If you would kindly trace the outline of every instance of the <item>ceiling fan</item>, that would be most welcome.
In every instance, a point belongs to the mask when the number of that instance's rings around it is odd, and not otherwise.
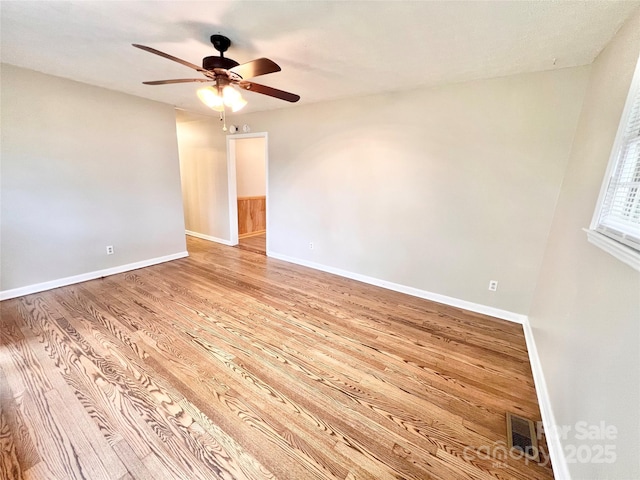
[[[235,85],[241,89],[270,96],[290,102],[296,102],[300,99],[298,95],[271,87],[252,82],[247,79],[279,71],[282,69],[274,62],[266,58],[261,58],[242,64],[224,56],[224,52],[232,45],[230,39],[222,35],[214,34],[209,38],[215,49],[219,52],[219,56],[208,56],[202,59],[202,67],[147,46],[131,44],[135,47],[179,63],[203,74],[205,78],[174,79],[142,82],[147,85],[159,85],[194,82],[211,83],[215,85],[199,89],[197,93],[201,101],[214,110],[224,112],[225,107],[229,107],[235,112],[244,107],[247,102],[242,97],[239,91],[234,88]]]

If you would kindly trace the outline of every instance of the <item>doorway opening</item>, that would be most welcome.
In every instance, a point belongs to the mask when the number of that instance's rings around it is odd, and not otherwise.
[[[268,234],[267,230],[268,220],[268,157],[267,132],[227,136],[227,158],[228,168],[230,243],[239,248],[266,255]]]

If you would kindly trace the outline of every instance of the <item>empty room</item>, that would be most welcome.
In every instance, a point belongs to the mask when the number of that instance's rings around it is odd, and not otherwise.
[[[5,1],[0,1],[0,478],[45,480],[222,479],[603,479],[640,480],[640,1]]]

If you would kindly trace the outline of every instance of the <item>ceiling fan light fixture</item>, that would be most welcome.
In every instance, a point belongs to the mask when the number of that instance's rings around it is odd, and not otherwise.
[[[225,106],[230,107],[234,113],[242,109],[247,103],[247,102],[242,96],[240,92],[230,85],[226,85],[222,91],[222,95]]]
[[[199,98],[205,105],[214,110],[219,112],[224,110],[224,102],[223,97],[220,96],[215,88],[211,87],[205,87],[197,90],[197,94]]]
[[[230,107],[234,113],[239,111],[248,103],[245,99],[240,96]]]

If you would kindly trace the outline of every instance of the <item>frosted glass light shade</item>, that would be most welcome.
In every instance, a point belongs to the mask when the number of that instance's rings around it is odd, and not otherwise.
[[[231,107],[233,112],[236,112],[242,109],[248,103],[245,99],[240,96],[234,103]]]
[[[224,104],[232,109],[233,112],[236,112],[243,108],[247,103],[242,97],[239,91],[230,85],[224,87],[222,92]]]
[[[212,87],[205,87],[197,90],[197,94],[200,100],[206,105],[213,110],[221,112],[224,108],[224,102],[222,97],[218,93],[216,89]]]
[[[247,103],[247,101],[243,99],[239,91],[234,88],[230,85],[226,85],[222,90],[222,97],[219,93],[217,88],[213,87],[205,87],[197,90],[197,95],[202,102],[210,108],[221,113],[223,111],[225,106],[231,108],[234,113],[242,109]]]

